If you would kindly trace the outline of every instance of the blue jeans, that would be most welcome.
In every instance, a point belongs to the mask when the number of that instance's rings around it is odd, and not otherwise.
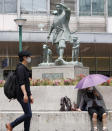
[[[24,131],[29,131],[30,129],[30,123],[32,116],[32,114],[30,101],[29,99],[28,103],[24,103],[23,99],[18,99],[18,101],[21,105],[23,109],[24,113],[25,114],[20,117],[16,119],[16,120],[11,123],[11,127],[13,128],[20,124],[20,123],[24,122]]]

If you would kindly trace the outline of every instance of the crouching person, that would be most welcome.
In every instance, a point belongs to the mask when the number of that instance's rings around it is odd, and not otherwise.
[[[30,53],[26,51],[23,51],[18,54],[19,55],[19,59],[20,63],[17,66],[16,71],[16,75],[19,87],[17,94],[17,99],[20,104],[21,105],[24,112],[24,115],[23,115],[15,120],[15,121],[6,124],[7,131],[12,131],[14,127],[15,127],[21,123],[24,122],[24,131],[29,131],[30,129],[30,122],[32,117],[31,104],[32,102],[33,104],[33,99],[30,89],[30,80],[29,82],[30,73],[27,67],[26,67],[28,63],[32,62],[31,61],[31,58]]]
[[[88,87],[90,88],[87,88],[83,96],[82,96],[78,111],[82,111],[80,110],[85,109],[87,111],[88,111],[89,114],[92,120],[92,124],[93,124],[94,131],[98,131],[97,126],[97,120],[99,120],[103,122],[103,131],[107,131],[106,122],[107,115],[106,112],[101,103],[101,99],[99,94],[95,91],[93,87]]]

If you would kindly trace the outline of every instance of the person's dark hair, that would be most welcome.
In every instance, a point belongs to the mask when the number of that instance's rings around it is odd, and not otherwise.
[[[24,55],[25,56],[28,57],[32,56],[30,55],[32,54],[27,51],[21,51],[18,53],[19,59],[19,61],[22,62],[23,60]]]
[[[93,98],[96,97],[97,97],[100,101],[101,97],[97,90],[95,90],[95,88],[91,91],[93,92],[88,91],[88,89],[86,89],[86,94],[90,96],[89,97]]]

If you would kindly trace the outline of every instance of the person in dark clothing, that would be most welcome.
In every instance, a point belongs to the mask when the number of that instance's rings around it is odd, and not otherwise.
[[[94,131],[97,131],[97,119],[98,119],[103,122],[103,131],[107,131],[106,122],[107,115],[105,109],[104,109],[102,104],[101,101],[103,99],[101,99],[99,94],[92,88],[94,87],[89,88],[91,87],[87,88],[85,94],[82,96],[81,101],[79,105],[79,107],[78,111],[82,111],[82,108],[85,104],[85,110],[88,111],[89,114],[92,119]]]
[[[16,72],[17,79],[19,87],[17,94],[17,99],[20,104],[21,105],[24,112],[24,115],[23,115],[15,120],[15,121],[6,124],[7,131],[12,131],[14,127],[15,127],[21,123],[24,122],[24,131],[29,131],[30,129],[30,123],[32,116],[31,105],[34,101],[30,90],[30,83],[29,79],[31,76],[30,72],[26,66],[27,66],[27,64],[31,62],[31,56],[29,52],[25,51],[21,51],[21,53],[20,51],[18,55],[19,57],[20,63],[17,65]]]

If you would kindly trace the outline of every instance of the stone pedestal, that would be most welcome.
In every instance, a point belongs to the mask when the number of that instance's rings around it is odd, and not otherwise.
[[[49,79],[53,80],[57,79],[61,79],[65,78],[63,79],[69,78],[74,79],[77,75],[81,74],[88,75],[89,73],[89,68],[87,67],[82,67],[71,65],[65,65],[61,66],[49,66],[33,67],[32,70],[32,78],[35,79]]]

